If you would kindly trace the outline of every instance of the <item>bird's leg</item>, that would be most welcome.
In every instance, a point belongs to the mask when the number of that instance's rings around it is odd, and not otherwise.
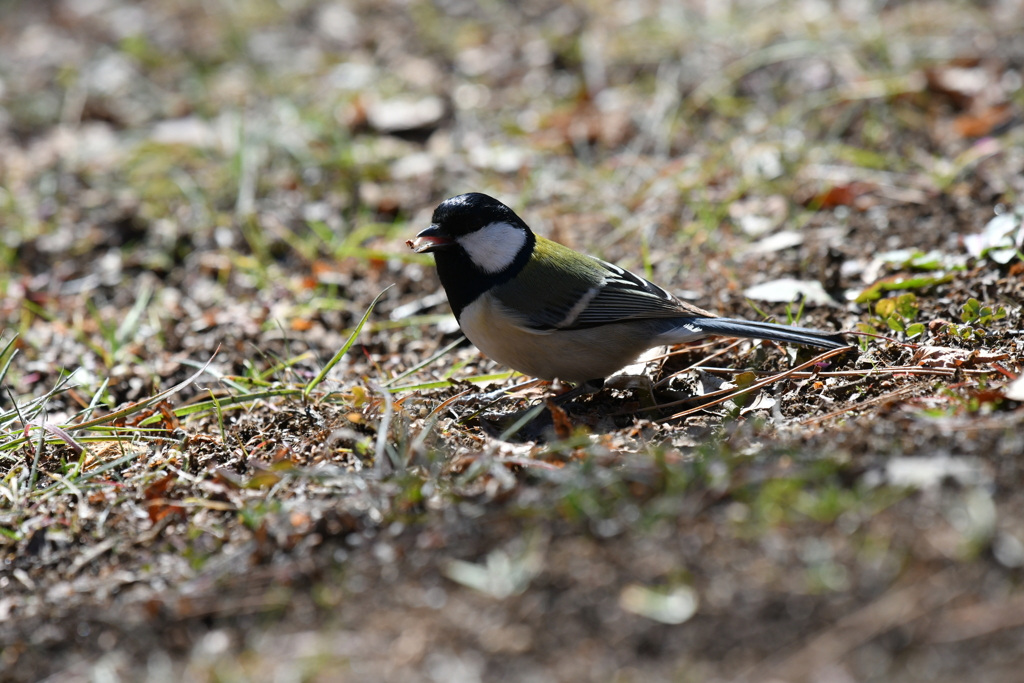
[[[649,377],[645,375],[616,375],[610,379],[606,385],[609,388],[621,390],[625,391],[630,390],[634,390],[638,392],[641,404],[645,407],[652,407],[658,403],[655,397],[655,386]]]
[[[501,388],[488,392],[477,394],[468,394],[452,402],[452,405],[462,405],[471,403],[478,404],[483,404],[487,407],[497,401],[520,390],[528,387],[540,381],[538,380],[529,380],[507,388]]]
[[[559,406],[563,406],[567,402],[584,395],[595,393],[603,387],[604,379],[600,378],[583,382],[566,392],[548,399],[542,399],[540,403],[534,403],[531,407],[514,413],[497,416],[481,415],[486,430],[494,436],[502,434],[519,419],[533,411],[545,406],[550,407],[548,400]],[[526,424],[521,426],[514,437],[517,441],[527,441],[547,438],[546,434],[551,430],[554,419],[553,410],[558,412],[558,407],[551,410],[542,410]]]
[[[554,397],[553,400],[556,404],[561,404],[579,397],[596,393],[604,387],[605,378],[598,378],[596,379],[588,380],[579,384],[569,391]]]

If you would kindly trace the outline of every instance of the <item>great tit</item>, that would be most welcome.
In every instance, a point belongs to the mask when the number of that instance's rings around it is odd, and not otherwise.
[[[511,208],[486,194],[470,193],[445,199],[432,214],[432,224],[407,243],[415,252],[433,252],[439,278],[463,333],[488,357],[525,374],[548,380],[556,379],[600,388],[605,378],[634,361],[643,351],[656,346],[676,344],[713,336],[765,339],[831,349],[847,346],[840,335],[801,327],[723,318],[680,300],[646,280],[615,265],[577,252],[534,233]]]

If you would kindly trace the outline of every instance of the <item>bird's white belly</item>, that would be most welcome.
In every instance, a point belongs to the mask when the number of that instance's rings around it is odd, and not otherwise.
[[[582,330],[543,332],[533,332],[517,324],[515,319],[502,304],[489,294],[484,294],[464,309],[460,317],[460,325],[469,340],[490,358],[527,375],[549,380],[557,378],[571,383],[607,377],[631,362],[653,343],[641,324],[634,323],[618,323]]]

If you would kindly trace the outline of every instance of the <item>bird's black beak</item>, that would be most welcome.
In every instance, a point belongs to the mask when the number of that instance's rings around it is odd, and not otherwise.
[[[407,241],[407,245],[417,253],[426,253],[448,248],[453,246],[457,243],[452,239],[441,234],[441,229],[435,223],[417,234],[416,239]]]

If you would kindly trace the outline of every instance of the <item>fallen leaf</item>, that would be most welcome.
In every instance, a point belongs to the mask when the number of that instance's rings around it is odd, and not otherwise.
[[[573,425],[566,412],[552,400],[548,400],[547,404],[553,420],[553,424],[556,436],[560,439],[567,439],[572,435],[573,429]]]
[[[619,606],[626,611],[665,624],[683,624],[696,614],[699,602],[696,591],[688,586],[679,586],[666,590],[661,590],[631,583],[622,589],[619,598]]]
[[[856,206],[858,198],[872,191],[876,188],[875,184],[859,181],[833,186],[824,192],[817,195],[807,202],[807,206],[822,209],[832,209],[838,206]]]
[[[938,456],[916,456],[912,457],[894,457],[886,464],[886,479],[891,486],[923,489],[937,486],[947,479],[955,481],[962,486],[981,486],[991,482],[992,474],[987,464],[979,458]]]
[[[830,304],[834,302],[819,281],[799,280],[791,278],[782,278],[750,287],[744,291],[744,296],[753,300],[788,303],[796,300],[802,296],[808,303],[817,304]]]
[[[1009,211],[994,217],[988,222],[982,232],[966,236],[962,239],[964,245],[970,255],[976,258],[986,257],[1000,264],[1005,264],[1014,258],[1019,250],[1024,247],[1024,219],[1019,214],[1024,213],[1019,207],[1014,211]]]
[[[1024,373],[1003,389],[1003,394],[1005,398],[1017,401],[1024,401]]]
[[[175,514],[185,516],[185,508],[179,505],[169,504],[169,500],[166,496],[167,492],[177,479],[177,475],[172,474],[152,482],[144,491],[144,497],[147,502],[148,514],[151,522],[155,524],[170,515]]]
[[[972,113],[966,113],[956,117],[953,122],[953,129],[962,137],[982,137],[990,134],[994,128],[1009,121],[1012,115],[1009,103],[1002,103],[997,105],[985,108],[980,111]]]
[[[445,115],[445,104],[439,97],[429,96],[419,99],[401,97],[371,102],[365,112],[366,120],[370,126],[378,131],[391,133],[426,129],[435,127]]]
[[[976,97],[981,93],[991,84],[992,76],[988,69],[976,64],[970,65],[954,64],[933,68],[926,71],[928,89],[947,97],[957,106],[964,110],[970,107]]]
[[[1003,353],[999,354],[987,352],[980,350],[971,350],[929,345],[918,348],[913,357],[913,361],[922,367],[931,368],[971,368],[1004,360],[1008,358],[1008,354]]]
[[[748,255],[770,253],[780,251],[801,245],[805,238],[804,234],[796,231],[785,230],[765,237],[749,245],[741,251],[741,255]]]

